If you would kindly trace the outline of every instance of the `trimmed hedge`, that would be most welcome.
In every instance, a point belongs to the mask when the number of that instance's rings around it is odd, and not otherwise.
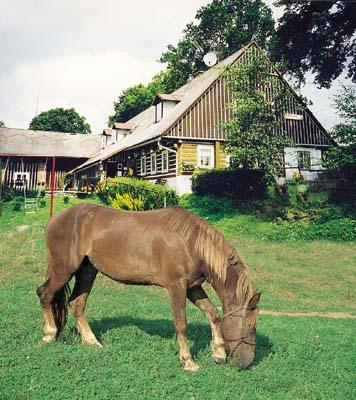
[[[256,170],[234,169],[213,169],[206,172],[195,175],[192,178],[192,191],[197,195],[203,196],[206,195],[213,195],[219,197],[231,197],[240,200],[255,200],[267,198],[267,184],[264,178],[263,172]]]
[[[149,181],[132,178],[108,178],[107,180],[99,184],[99,188],[98,195],[102,202],[109,205],[111,205],[110,198],[114,199],[117,193],[121,195],[129,194],[136,199],[140,198],[144,201],[143,209],[148,210],[160,208],[164,208],[164,198],[166,198],[166,206],[173,206],[178,204],[178,197],[175,191],[163,185],[153,183]]]

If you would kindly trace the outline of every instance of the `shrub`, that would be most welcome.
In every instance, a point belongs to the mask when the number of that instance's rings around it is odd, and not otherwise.
[[[46,200],[43,198],[40,199],[38,204],[40,208],[44,208],[46,205]]]
[[[20,211],[22,208],[24,200],[24,198],[19,196],[20,197],[15,197],[13,201],[13,211]]]
[[[143,203],[143,209],[146,210],[160,208],[164,207],[165,199],[167,206],[178,205],[178,197],[175,191],[166,187],[165,185],[156,185],[149,181],[132,178],[109,178],[105,181],[98,185],[98,195],[102,202],[110,205],[110,198],[115,199],[117,193],[121,195],[127,193],[131,195],[133,199],[142,199]]]
[[[39,195],[38,190],[34,189],[28,189],[26,192],[26,196],[30,198],[34,198],[38,196]]]
[[[14,199],[15,195],[15,193],[12,188],[11,188],[8,186],[4,186],[2,189],[2,199],[4,202],[8,202]]]
[[[234,169],[213,169],[206,172],[193,176],[192,181],[192,187],[193,193],[201,196],[204,195],[212,195],[220,197],[226,197],[226,196],[241,200],[254,200],[266,198],[267,193],[267,186],[263,172],[256,170]]]
[[[112,207],[126,210],[135,211],[142,211],[144,208],[144,203],[142,199],[143,198],[135,198],[129,193],[125,193],[121,195],[120,193],[116,193],[115,198],[110,198],[110,202]]]
[[[66,204],[68,204],[70,199],[69,200],[69,196],[64,196],[63,198],[63,202]]]

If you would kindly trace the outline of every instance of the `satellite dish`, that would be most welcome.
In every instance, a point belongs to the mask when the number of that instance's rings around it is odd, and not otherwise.
[[[209,67],[211,67],[215,65],[217,61],[217,56],[215,52],[208,52],[203,58],[204,63]]]

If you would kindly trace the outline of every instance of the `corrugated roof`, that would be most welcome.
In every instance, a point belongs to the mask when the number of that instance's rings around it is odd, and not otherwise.
[[[28,130],[11,128],[0,128],[0,155],[27,156],[49,156],[79,158],[89,158],[97,154],[101,147],[101,139],[100,135],[82,134],[74,134],[57,132]]]
[[[228,57],[224,60],[189,82],[172,93],[172,96],[182,99],[169,114],[165,116],[157,123],[155,123],[155,107],[151,106],[127,122],[135,126],[131,133],[115,143],[110,145],[101,152],[78,167],[70,172],[74,172],[90,165],[102,161],[123,150],[162,136],[167,132],[170,128],[209,88],[220,76],[224,68],[235,62],[245,51],[249,47],[254,44],[252,43]]]

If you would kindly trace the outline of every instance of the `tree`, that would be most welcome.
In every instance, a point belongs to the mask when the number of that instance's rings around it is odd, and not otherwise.
[[[265,57],[260,51],[254,53],[252,48],[247,50],[249,62],[240,61],[226,70],[225,77],[232,92],[231,106],[233,113],[231,120],[221,125],[226,130],[227,138],[227,152],[231,157],[231,161],[233,166],[250,170],[258,168],[263,171],[267,181],[272,184],[279,175],[283,167],[283,156],[285,147],[292,144],[289,138],[285,135],[281,126],[281,117],[285,111],[285,105],[291,94],[290,88],[272,73]],[[273,97],[267,95],[267,88],[269,93],[273,93]]]
[[[284,60],[286,64],[286,70],[293,75],[301,82],[305,73],[309,71],[315,74],[315,82],[322,87],[330,87],[331,82],[339,76],[346,67],[349,77],[356,82],[356,3],[344,1],[302,1],[278,0],[275,4],[286,8],[279,22],[273,54],[277,60]]]
[[[1,128],[5,127],[5,123],[1,120],[0,121],[0,128]]]
[[[216,52],[220,61],[240,49],[254,38],[262,48],[267,48],[275,36],[274,22],[271,9],[261,0],[215,0],[198,10],[196,16],[197,23],[189,23],[183,31],[184,35],[176,47],[172,45],[168,45],[160,60],[162,62],[167,63],[167,73],[164,78],[164,83],[169,93],[186,83],[196,72],[207,69],[203,61],[204,54],[212,50]]]
[[[128,88],[123,91],[116,102],[114,102],[114,114],[109,117],[109,125],[111,125],[115,122],[125,122],[132,118],[150,106],[157,92],[166,92],[163,82],[165,76],[165,72],[161,72],[153,77],[152,81],[147,85],[140,84]]]
[[[86,134],[91,132],[90,125],[86,121],[85,117],[82,116],[77,113],[74,108],[67,109],[59,108],[55,108],[41,113],[33,118],[29,126],[29,129],[47,131],[63,132],[74,133],[79,133]]]
[[[356,89],[351,87],[344,87],[334,98],[335,106],[343,120],[342,122],[338,124],[331,130],[330,134],[339,145],[329,150],[325,164],[331,171],[337,171],[341,172],[342,178],[336,189],[331,191],[331,200],[340,203],[348,203],[352,204],[354,210],[356,205]]]

